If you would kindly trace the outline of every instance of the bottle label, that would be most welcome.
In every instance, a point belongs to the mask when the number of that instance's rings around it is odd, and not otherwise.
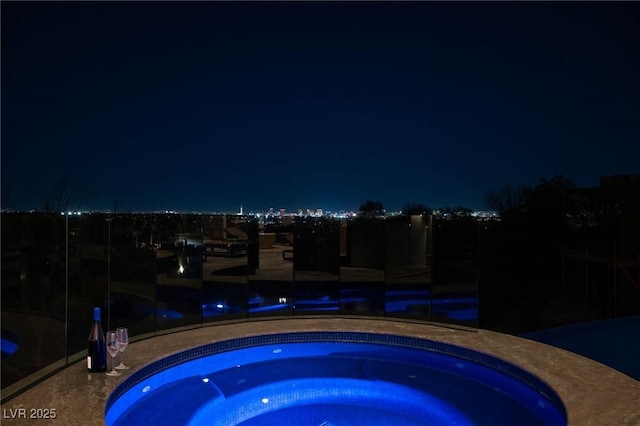
[[[87,365],[88,369],[91,369],[91,358],[89,355],[87,358]]]

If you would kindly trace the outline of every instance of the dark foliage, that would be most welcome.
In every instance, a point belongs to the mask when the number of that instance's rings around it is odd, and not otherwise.
[[[384,206],[382,202],[378,201],[368,200],[361,204],[359,208],[359,213],[364,216],[371,216],[371,217],[384,215],[385,211]]]
[[[432,214],[433,210],[429,207],[423,204],[418,203],[408,202],[402,209],[402,214],[407,216],[416,215],[428,215]]]

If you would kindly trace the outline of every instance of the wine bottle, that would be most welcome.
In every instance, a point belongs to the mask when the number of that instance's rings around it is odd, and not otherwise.
[[[107,361],[105,337],[101,325],[101,311],[100,307],[93,307],[93,321],[88,340],[88,344],[87,367],[89,372],[105,372]]]

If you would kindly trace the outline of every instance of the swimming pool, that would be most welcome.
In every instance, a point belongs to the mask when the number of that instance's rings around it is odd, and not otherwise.
[[[109,397],[106,407],[106,423],[111,426],[156,424],[189,425],[377,425],[566,425],[567,421],[562,402],[553,390],[539,379],[516,366],[493,357],[460,347],[424,339],[371,333],[337,332],[299,332],[248,337],[217,342],[169,356],[140,369],[122,382]]]
[[[555,346],[578,354],[594,360],[617,370],[635,379],[640,381],[640,316],[595,321],[564,326],[527,333],[520,337]]]

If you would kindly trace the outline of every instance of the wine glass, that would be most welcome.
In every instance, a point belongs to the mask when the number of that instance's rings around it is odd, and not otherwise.
[[[128,334],[128,329],[125,327],[118,327],[116,330],[117,345],[121,354],[121,360],[120,364],[115,367],[115,369],[122,370],[131,368],[125,365],[123,361],[123,353],[127,346],[129,341]]]
[[[111,330],[106,332],[106,346],[108,351],[112,358],[112,367],[111,371],[107,372],[106,375],[111,376],[118,376],[122,374],[115,370],[115,358],[119,351],[120,351],[117,340],[117,335],[116,331]]]

